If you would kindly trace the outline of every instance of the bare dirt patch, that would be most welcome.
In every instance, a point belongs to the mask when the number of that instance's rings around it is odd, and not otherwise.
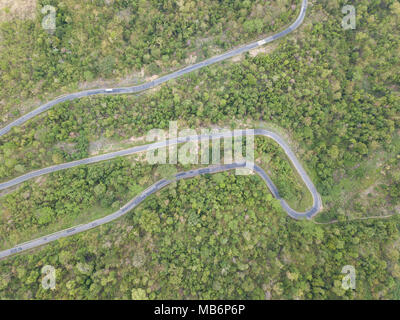
[[[268,54],[275,50],[276,49],[278,45],[275,43],[269,43],[268,45],[250,50],[249,53],[251,57],[254,57],[258,55],[259,54]],[[231,61],[234,62],[238,62],[244,59],[244,54],[240,54],[231,58]]]
[[[28,19],[32,19],[35,17],[36,7],[36,0],[0,0],[0,21],[9,21],[13,19],[20,19],[24,20]]]
[[[147,77],[146,76],[145,81],[148,82],[152,81],[158,78],[158,75],[153,75],[151,76]]]
[[[95,80],[89,82],[83,82],[78,84],[78,88],[81,90],[85,90],[90,89],[108,87],[113,87],[130,86],[139,84],[144,78],[145,74],[143,69],[140,71],[131,73],[123,77],[118,78],[108,79],[99,78]]]
[[[231,61],[234,62],[238,62],[242,60],[244,56],[242,55],[239,55],[232,57]]]
[[[188,57],[188,58],[185,59],[185,63],[188,65],[190,64],[194,64],[196,61],[197,60],[197,56],[195,52],[191,53],[190,53]]]
[[[250,56],[253,57],[257,56],[258,54],[262,53],[266,54],[271,52],[276,49],[277,45],[276,43],[272,44],[269,44],[265,46],[253,49],[249,51]]]
[[[94,156],[100,154],[116,151],[124,149],[138,145],[144,144],[146,143],[145,136],[137,137],[134,136],[128,139],[120,141],[113,141],[112,139],[108,139],[103,137],[96,141],[90,142],[89,147],[89,152],[90,156]]]

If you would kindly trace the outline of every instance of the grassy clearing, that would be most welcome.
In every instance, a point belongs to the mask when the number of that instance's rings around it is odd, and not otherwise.
[[[391,204],[382,192],[381,186],[391,184],[387,177],[386,171],[390,170],[392,174],[400,171],[400,168],[394,165],[390,166],[389,164],[392,159],[396,159],[400,153],[400,136],[393,136],[391,152],[385,152],[380,148],[373,153],[364,161],[355,166],[353,171],[346,175],[339,177],[335,186],[329,196],[324,196],[323,200],[325,208],[324,212],[317,216],[316,220],[320,222],[326,222],[337,218],[341,216],[351,219],[362,217],[384,215],[400,213],[399,207]]]

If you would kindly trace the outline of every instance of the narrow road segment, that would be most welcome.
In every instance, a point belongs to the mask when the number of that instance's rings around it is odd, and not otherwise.
[[[203,61],[186,67],[167,75],[161,77],[154,80],[137,86],[116,88],[104,88],[88,90],[78,92],[64,95],[42,105],[28,113],[13,121],[4,127],[0,129],[0,137],[9,132],[13,127],[22,125],[29,120],[48,110],[54,106],[60,103],[77,99],[84,97],[102,94],[104,95],[115,94],[119,94],[136,93],[150,89],[168,81],[221,61],[228,59],[266,44],[283,37],[295,30],[300,26],[304,19],[307,7],[307,0],[302,0],[300,12],[296,20],[286,29],[276,34],[263,39],[226,52],[220,55],[215,56]]]
[[[294,219],[310,219],[318,213],[322,207],[321,198],[311,180],[292,151],[280,136],[275,133],[262,129],[244,130],[234,133],[241,135],[263,135],[276,141],[283,149],[310,192],[313,199],[313,206],[305,212],[298,212],[291,208],[284,199],[280,197],[278,190],[264,170],[255,164],[247,161],[213,166],[177,173],[173,179],[163,179],[157,182],[138,195],[117,211],[102,218],[26,242],[9,249],[0,252],[0,258],[4,258],[20,252],[35,248],[53,241],[85,231],[115,220],[130,211],[152,194],[160,190],[176,180],[191,178],[198,175],[215,173],[244,167],[254,171],[262,178],[275,198],[279,200],[283,209]],[[307,7],[307,0],[302,0],[300,12],[296,20],[286,29],[276,34],[263,39],[226,52],[203,61],[189,66],[149,82],[136,86],[128,87],[92,89],[64,95],[42,105],[17,119],[0,129],[0,137],[6,134],[15,126],[19,126],[60,103],[89,96],[100,95],[137,93],[152,88],[168,81],[202,68],[238,55],[264,45],[287,35],[299,27],[304,19]],[[38,176],[81,165],[94,163],[149,150],[161,148],[173,144],[202,139],[221,139],[232,133],[223,133],[213,135],[201,136],[189,136],[131,148],[115,152],[53,166],[31,172],[6,182],[0,184],[0,190],[11,187]]]
[[[291,208],[285,200],[281,197],[277,188],[270,178],[261,167],[249,161],[237,162],[230,164],[223,164],[177,173],[173,179],[162,179],[151,186],[130,201],[116,212],[94,221],[67,229],[20,244],[15,247],[0,252],[0,259],[7,257],[16,253],[37,247],[56,240],[62,238],[76,234],[110,222],[124,215],[130,211],[151,195],[173,182],[178,180],[190,178],[204,174],[212,174],[218,172],[241,168],[246,168],[252,170],[261,177],[275,198],[279,200],[282,207],[291,218],[298,219],[310,219],[318,213],[322,208],[322,203],[321,198],[313,183],[300,163],[286,142],[276,133],[263,129],[245,130],[236,130],[232,132],[223,132],[207,135],[194,135],[167,140],[146,145],[134,147],[128,149],[88,158],[62,164],[38,170],[21,176],[12,180],[0,184],[0,190],[5,189],[38,176],[74,167],[98,162],[115,158],[117,157],[130,155],[145,151],[153,150],[191,141],[200,141],[206,139],[212,140],[233,137],[255,135],[261,135],[272,139],[280,145],[312,195],[313,203],[311,208],[305,212],[299,212]]]

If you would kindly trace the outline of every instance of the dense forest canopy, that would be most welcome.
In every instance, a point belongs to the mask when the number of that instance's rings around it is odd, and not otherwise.
[[[139,138],[154,128],[167,129],[169,121],[179,120],[181,127],[199,128],[218,125],[235,128],[271,127],[286,137],[322,195],[324,210],[314,221],[294,221],[287,216],[257,176],[242,177],[224,173],[182,181],[154,195],[121,220],[0,262],[0,298],[238,298],[363,299],[400,298],[399,222],[400,190],[400,100],[399,93],[400,5],[396,0],[356,1],[357,25],[356,30],[343,30],[341,8],[347,1],[309,1],[305,22],[299,29],[256,54],[248,54],[222,64],[211,66],[138,96],[99,96],[64,103],[0,138],[0,180],[4,181],[31,170],[141,143]],[[19,113],[30,99],[44,99],[54,91],[69,92],[83,82],[94,83],[101,78],[115,79],[115,83],[131,73],[145,69],[145,75],[165,73],[187,63],[192,51],[199,60],[265,33],[275,32],[295,18],[299,5],[288,1],[197,1],[152,1],[88,1],[74,11],[75,0],[39,2],[60,7],[57,17],[58,30],[51,37],[40,28],[40,20],[5,22],[0,27],[0,70],[0,99],[4,124]],[[132,157],[59,172],[9,191],[0,198],[0,233],[5,246],[27,240],[25,233],[38,234],[113,211],[171,168],[150,167]],[[272,174],[282,192],[300,206],[307,202],[307,195],[278,148],[267,141],[257,140],[257,157]],[[48,263],[56,267],[59,281],[54,292],[44,291],[40,285],[40,268]],[[352,264],[357,272],[357,290],[344,291],[341,286],[341,268]],[[353,220],[377,216],[383,219]],[[145,9],[152,15],[138,14]],[[337,221],[331,224],[315,223]]]
[[[265,34],[274,32],[293,21],[297,13],[297,6],[290,7],[297,2],[291,0],[271,1],[267,7],[262,0],[242,1],[218,0],[184,1],[114,0],[110,1],[100,0],[85,1],[77,0],[38,0],[35,19],[23,20],[0,21],[0,122],[5,122],[21,114],[19,105],[23,105],[22,111],[41,100],[47,100],[55,94],[75,91],[80,87],[98,87],[107,79],[129,79],[131,84],[144,81],[149,76],[158,75],[212,55]],[[51,35],[41,27],[44,15],[40,11],[46,4],[56,8],[56,30]]]

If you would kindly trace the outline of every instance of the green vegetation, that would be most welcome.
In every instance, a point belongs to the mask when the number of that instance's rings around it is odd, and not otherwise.
[[[398,218],[347,221],[356,218],[391,215],[399,212],[400,184],[400,101],[399,90],[400,8],[396,0],[357,1],[357,29],[344,31],[341,27],[341,6],[348,3],[327,0],[310,5],[304,24],[295,32],[279,42],[273,52],[206,68],[139,96],[92,97],[62,104],[0,139],[0,180],[5,180],[33,169],[84,157],[90,153],[90,145],[102,138],[117,144],[156,128],[166,129],[170,120],[178,120],[187,127],[196,128],[212,125],[253,128],[261,121],[284,132],[323,198],[324,212],[315,219],[320,222],[339,221],[338,223],[318,225],[310,221],[295,221],[288,218],[257,176],[237,176],[225,173],[182,181],[154,195],[122,219],[96,229],[53,243],[30,254],[22,254],[0,262],[0,298],[236,298],[365,299],[398,298],[400,290],[400,222]],[[83,218],[81,214],[101,215],[112,211],[113,202],[122,203],[149,183],[154,169],[124,159],[110,163],[64,171],[47,177],[43,190],[31,182],[1,198],[1,234],[12,232],[11,242],[23,238],[24,230],[40,233]],[[71,69],[59,83],[47,83],[55,78],[52,73],[19,83],[18,71],[10,78],[9,68],[10,52],[4,54],[0,84],[4,115],[14,105],[36,95],[32,89],[42,78],[45,91],[61,90],[70,83],[87,80],[80,75],[90,71],[95,79],[100,73],[91,62],[80,66],[81,57],[99,46],[91,43],[85,48],[76,43],[71,48],[76,60],[70,60]],[[150,74],[176,67],[161,55],[171,56],[170,48],[176,48],[161,35],[160,58],[150,50],[149,57],[139,51],[121,58],[130,48],[104,43],[105,49],[122,51],[92,56],[93,63],[114,64],[115,73],[108,77],[118,77],[131,67],[136,70],[145,67]],[[307,196],[301,183],[274,144],[258,141],[257,152],[280,190],[298,207],[307,206]],[[250,8],[237,22],[247,33],[229,38],[225,43],[239,43],[255,36],[260,30],[259,18],[249,19]],[[57,291],[44,291],[40,285],[40,267],[46,264],[55,265],[58,275]],[[357,272],[357,291],[344,291],[341,287],[343,265],[353,265]],[[220,4],[228,12],[237,12],[235,6],[243,3],[258,7],[259,2],[227,1]],[[222,35],[221,29],[207,25],[190,34],[195,39],[206,28],[213,35]],[[203,45],[211,50],[197,57],[210,56],[217,41]],[[169,167],[157,170],[160,176],[171,175]],[[185,24],[181,29],[171,25],[178,35],[191,27]],[[177,23],[185,18],[193,22],[189,13],[175,19]],[[184,48],[189,38],[175,40]],[[228,13],[214,24],[222,26]],[[108,13],[95,18],[107,22]],[[72,186],[78,186],[75,194],[69,195]],[[113,9],[101,5],[101,13]],[[17,222],[6,225],[11,217]],[[129,1],[115,1],[121,6]],[[28,199],[23,198],[26,191],[30,191]],[[11,86],[3,86],[16,78]],[[173,58],[180,63],[184,57]],[[12,26],[4,24],[2,31]],[[101,72],[107,76],[107,66]],[[281,23],[290,21],[288,15]],[[155,61],[160,70],[153,69]]]
[[[154,299],[203,298],[251,298],[255,299],[274,298],[373,298],[388,297],[396,290],[400,275],[398,244],[400,238],[398,217],[387,221],[354,222],[324,226],[316,225],[310,221],[298,222],[288,217],[280,208],[280,204],[270,195],[261,179],[256,176],[236,176],[227,172],[178,182],[176,187],[170,187],[149,198],[130,214],[114,222],[94,230],[55,242],[32,253],[19,255],[0,262],[0,298],[75,299],[123,298],[128,299],[140,297]],[[349,264],[354,265],[357,271],[357,291],[344,291],[341,287],[342,267]],[[42,290],[40,268],[47,264],[54,266],[57,274],[56,290]]]
[[[36,182],[28,181],[17,187],[15,191],[3,196],[0,205],[0,249],[6,249],[29,240],[83,223],[87,223],[99,217],[112,213],[153,183],[162,178],[171,179],[177,172],[191,169],[199,166],[189,165],[176,167],[175,165],[149,165],[143,158],[144,154],[134,156],[118,158],[108,161],[87,166],[81,166],[54,173],[37,178]],[[262,159],[260,165],[267,169],[271,178],[279,189],[282,196],[297,210],[304,210],[312,206],[311,196],[289,163],[279,146],[268,139],[256,137],[256,159]],[[221,143],[221,153],[223,158],[223,143]]]
[[[261,167],[264,168],[278,189],[281,197],[284,198],[293,209],[304,212],[312,206],[312,197],[310,193],[301,178],[293,167],[283,151],[278,144],[264,137],[257,137],[255,142],[256,150],[255,158],[257,163],[260,162]]]
[[[199,1],[153,0],[96,0],[92,1],[70,0],[38,0],[35,20],[15,20],[0,22],[0,114],[4,122],[21,114],[18,107],[21,104],[30,107],[38,104],[37,98],[47,100],[55,94],[76,91],[79,86],[100,86],[105,79],[116,78],[121,81],[129,76],[131,84],[140,81],[144,81],[144,77],[162,73],[186,65],[192,60],[201,60],[238,44],[242,44],[265,34],[274,32],[293,21],[298,11],[291,9],[292,0],[271,1],[267,7],[262,0],[243,1],[239,0],[203,0]],[[44,15],[39,12],[44,5],[53,5],[56,9],[56,30],[54,34],[49,34],[42,28],[41,23]]]
[[[27,182],[16,191],[4,196],[0,205],[1,218],[0,223],[0,234],[1,248],[5,249],[26,241],[85,222],[88,222],[115,211],[148,186],[156,181],[159,174],[152,172],[151,166],[142,164],[136,161],[132,161],[128,158],[121,158],[108,162],[90,166],[82,166],[38,178],[37,183]]]
[[[399,83],[397,72],[392,66],[398,59],[399,33],[392,33],[399,18],[394,4],[383,2],[381,6],[367,11],[362,5],[358,11],[359,20],[357,32],[343,32],[337,18],[338,6],[321,4],[311,7],[302,32],[298,32],[284,40],[274,52],[226,65],[210,67],[163,86],[155,91],[139,96],[121,96],[88,98],[62,104],[49,111],[47,115],[33,120],[23,128],[16,128],[11,134],[1,138],[0,153],[0,177],[4,180],[9,177],[52,164],[79,158],[80,149],[78,141],[84,134],[91,142],[103,137],[119,141],[134,136],[143,135],[152,128],[167,128],[169,120],[181,119],[190,127],[206,126],[213,122],[225,126],[234,119],[263,120],[278,126],[290,134],[291,140],[299,143],[302,160],[308,168],[314,168],[310,173],[324,199],[324,206],[329,217],[338,217],[343,196],[337,189],[343,179],[362,175],[361,169],[354,171],[378,152],[392,154],[394,159],[399,151],[393,142],[393,137],[398,136],[400,99],[396,89]],[[360,189],[353,185],[346,190],[348,197]],[[319,18],[322,14],[328,15],[322,29]],[[75,148],[66,149],[64,143],[71,143]],[[344,215],[353,216],[351,207]],[[394,38],[390,46],[383,41]],[[373,9],[378,10],[376,14],[369,14]],[[360,78],[361,69],[365,74]]]

